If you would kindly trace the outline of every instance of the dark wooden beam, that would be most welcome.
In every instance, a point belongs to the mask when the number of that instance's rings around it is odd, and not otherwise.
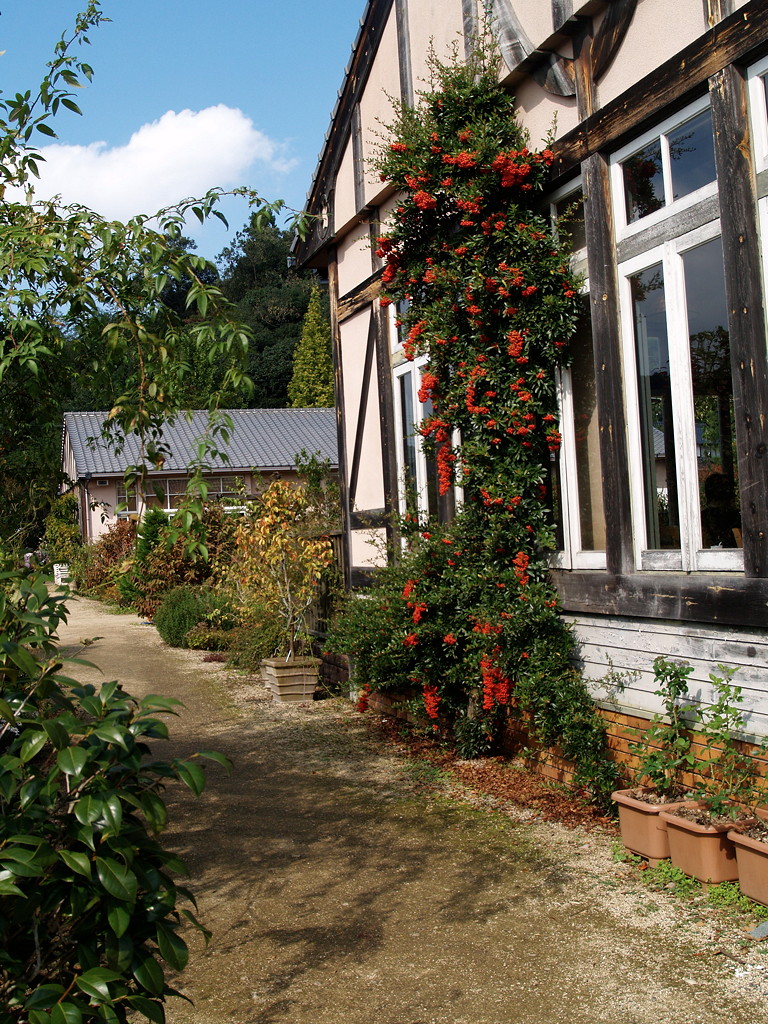
[[[340,330],[338,314],[338,270],[335,249],[329,254],[328,273],[328,282],[335,382],[335,402],[337,425],[337,435],[339,470],[339,482],[343,540],[344,588],[349,589],[351,585],[350,569],[351,557],[349,533],[350,529],[350,508],[348,486],[348,457],[346,449],[346,429],[345,400]]]
[[[477,32],[477,10],[475,0],[462,0],[463,31],[464,49],[465,59],[469,60],[476,40]]]
[[[764,629],[768,623],[768,580],[747,578],[725,574],[694,575],[659,573],[650,574],[614,575],[597,572],[555,570],[552,574],[564,611],[573,614],[598,614],[727,625]]]
[[[552,14],[552,26],[554,32],[560,32],[573,15],[573,0],[551,0]]]
[[[608,571],[614,573],[631,572],[634,564],[626,428],[626,409],[623,387],[618,302],[618,283],[614,253],[613,223],[608,160],[599,153],[586,158],[582,166],[584,199],[584,217],[587,242],[591,321],[594,354],[596,399],[597,403],[603,500],[606,529],[606,557]]]
[[[354,109],[363,94],[381,37],[390,15],[394,0],[378,0],[366,8],[364,20],[360,28],[337,104],[332,116],[325,144],[315,176],[307,209],[312,215],[317,215],[333,188],[343,154],[350,137]],[[327,239],[319,231],[317,221],[305,239],[296,245],[295,251],[299,264],[305,264],[317,256]]]
[[[408,8],[408,0],[395,0],[397,28],[400,96],[409,106],[414,104],[414,94],[411,49]]]
[[[393,386],[391,366],[388,316],[386,311],[377,302],[372,310],[372,320],[375,324],[376,336],[376,360],[378,391],[379,425],[383,475],[384,505],[387,514],[386,531],[388,540],[391,540],[394,526],[393,520],[397,499],[397,469]]]
[[[365,165],[363,149],[360,103],[354,105],[351,130],[354,182],[354,194],[355,210],[361,210],[365,204]]]
[[[708,31],[618,97],[594,113],[553,145],[555,156],[554,177],[570,172],[591,154],[616,147],[674,109],[687,103],[696,89],[706,92],[708,79],[729,64],[750,62],[768,51],[768,4],[763,0],[752,0]]]
[[[704,13],[708,27],[711,27],[733,13],[733,0],[703,0]]]
[[[380,280],[382,271],[378,270],[338,300],[338,316],[340,322],[359,312],[377,298],[381,290]]]
[[[614,255],[615,247],[608,161],[597,153],[587,158],[582,166],[585,228],[587,243],[591,323],[600,445],[603,503],[606,527],[606,555],[608,570],[613,573],[630,572],[633,566],[630,493],[627,469],[626,417],[621,366],[621,344],[618,304],[618,283]],[[592,61],[592,35],[590,22],[585,22],[574,41],[574,67],[578,110],[582,118],[589,117],[597,103]]]
[[[757,227],[757,210],[749,131],[746,82],[740,70],[730,66],[715,74],[710,81],[710,91],[720,205],[732,371],[741,504],[745,576],[768,576],[768,366],[766,362],[766,336],[761,275],[761,250]]]
[[[376,327],[373,315],[373,310],[371,309],[365,355],[357,419],[355,425],[355,440],[349,475],[349,490],[348,497],[350,509],[354,508],[362,454],[363,440],[369,397],[371,380],[376,348]]]

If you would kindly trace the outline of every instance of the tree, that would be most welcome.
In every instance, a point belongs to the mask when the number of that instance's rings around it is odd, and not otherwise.
[[[156,715],[172,712],[176,702],[150,696],[137,702],[115,682],[83,687],[64,674],[55,631],[67,612],[60,596],[49,594],[44,578],[19,569],[15,559],[1,559],[0,568],[0,1024],[72,1024],[165,1019],[163,1005],[170,989],[163,964],[181,971],[188,949],[178,932],[183,917],[197,922],[182,904],[192,896],[173,879],[185,866],[157,841],[168,814],[160,795],[167,780],[181,780],[199,795],[206,780],[196,760],[153,760],[147,740],[167,737],[167,726]],[[215,415],[224,394],[247,385],[245,369],[250,332],[211,277],[209,263],[177,244],[187,213],[204,220],[217,212],[218,189],[159,212],[155,230],[146,215],[122,225],[83,207],[36,199],[33,183],[41,157],[34,145],[38,136],[56,137],[50,120],[62,106],[79,113],[73,93],[93,72],[73,51],[104,18],[99,0],[89,0],[69,39],[62,37],[38,91],[0,99],[0,500],[7,505],[20,478],[18,459],[27,459],[27,473],[41,475],[30,443],[59,423],[56,383],[71,367],[120,365],[122,383],[108,413],[108,438],[134,432],[141,439],[141,458],[125,477],[129,487],[165,458],[160,434],[165,419],[181,412],[190,349],[221,365],[221,378],[206,402],[214,417],[208,437],[199,446],[191,487],[198,490],[203,464],[227,429],[226,419]],[[9,523],[0,507],[0,552],[18,546],[25,515]],[[258,211],[253,222],[270,221],[280,204],[265,204],[255,193],[241,189]],[[171,282],[190,282],[182,311],[164,300]],[[201,521],[192,500],[185,511],[185,529]],[[204,534],[186,554],[205,556]],[[102,316],[106,320],[96,336],[87,333]],[[15,424],[23,417],[25,436]]]
[[[292,233],[278,228],[273,221],[253,216],[248,225],[238,233],[232,246],[224,250],[218,258],[221,291],[235,306],[239,317],[248,325],[252,337],[247,369],[254,386],[247,405],[258,408],[285,407],[288,403],[288,387],[291,377],[294,351],[301,333],[301,326],[308,307],[312,280],[308,273],[294,271],[288,267]]]
[[[294,354],[293,373],[288,389],[288,396],[292,407],[331,407],[334,403],[334,373],[331,352],[330,326],[322,311],[319,288],[313,285],[308,309],[303,324],[301,338]]]
[[[88,43],[87,33],[104,19],[99,0],[89,0],[86,11],[79,15],[71,38],[62,38],[35,97],[29,92],[0,99],[0,391],[13,387],[15,401],[0,404],[0,439],[13,438],[20,407],[27,422],[42,431],[50,426],[54,407],[49,403],[50,371],[85,353],[81,338],[95,319],[105,318],[96,354],[89,350],[96,369],[112,361],[129,363],[124,385],[108,411],[108,435],[138,433],[142,441],[142,457],[133,475],[164,460],[160,436],[163,421],[186,407],[183,383],[192,375],[190,352],[221,368],[220,377],[205,404],[214,414],[225,396],[249,386],[246,370],[251,332],[211,276],[208,262],[180,245],[186,216],[221,216],[216,207],[222,191],[214,189],[201,199],[185,201],[153,215],[136,216],[125,224],[108,220],[86,207],[35,198],[34,181],[42,157],[34,147],[38,137],[57,137],[51,121],[62,106],[79,113],[73,91],[93,76],[90,66],[74,54],[75,44]],[[271,222],[282,203],[266,204],[254,191],[241,189],[255,210],[252,220],[254,231]],[[0,481],[14,478],[14,444],[1,443],[0,450]],[[165,300],[169,287],[189,281],[182,313]],[[209,438],[212,445],[226,427],[214,416]]]

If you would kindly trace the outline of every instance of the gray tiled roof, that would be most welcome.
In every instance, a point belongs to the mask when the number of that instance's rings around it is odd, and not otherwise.
[[[227,411],[233,423],[228,451],[229,463],[217,458],[208,460],[213,468],[225,468],[231,471],[256,469],[265,471],[286,470],[295,466],[296,455],[304,449],[309,455],[319,452],[322,459],[328,459],[334,469],[338,466],[336,422],[334,409],[238,409]],[[127,466],[139,463],[140,451],[138,439],[132,436],[126,440],[123,451],[117,456],[101,439],[101,430],[107,414],[103,412],[70,412],[64,414],[64,428],[70,439],[79,478],[89,472],[94,475],[122,474]],[[208,412],[194,411],[189,421],[183,414],[164,428],[163,439],[172,450],[163,467],[163,473],[184,471],[207,425]]]

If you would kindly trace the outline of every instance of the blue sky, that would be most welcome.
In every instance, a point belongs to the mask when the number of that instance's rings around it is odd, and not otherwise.
[[[214,186],[250,185],[269,199],[283,198],[291,207],[302,207],[367,0],[164,0],[103,0],[103,12],[112,20],[93,30],[82,57],[94,68],[94,82],[76,96],[84,117],[66,112],[55,121],[57,144],[40,150],[48,155],[39,194],[58,192],[65,200],[82,202],[113,218],[146,212]],[[37,87],[60,36],[69,32],[82,5],[75,0],[3,0],[0,9],[0,88],[4,96]],[[212,259],[248,218],[245,203],[233,201],[224,208],[231,225],[229,233],[218,222],[200,230],[188,227],[202,254]]]

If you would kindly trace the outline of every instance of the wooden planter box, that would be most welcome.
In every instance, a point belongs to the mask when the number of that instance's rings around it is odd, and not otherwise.
[[[321,659],[313,657],[297,657],[290,661],[280,658],[263,659],[260,664],[262,679],[271,692],[275,701],[287,703],[296,703],[312,700],[317,683]]]

